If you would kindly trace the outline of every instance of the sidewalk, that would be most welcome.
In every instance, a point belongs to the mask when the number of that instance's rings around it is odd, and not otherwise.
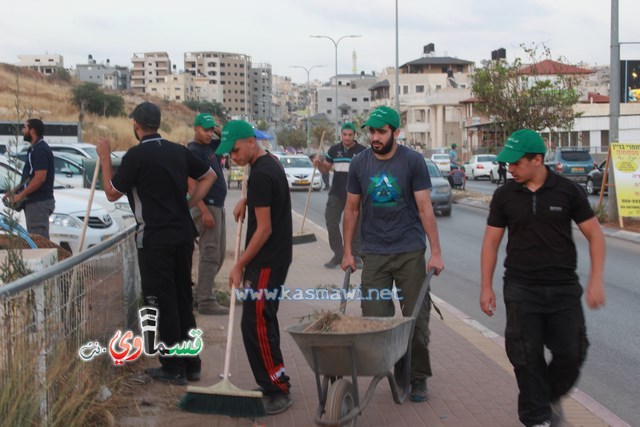
[[[442,300],[435,300],[443,312],[444,322],[435,314],[431,316],[431,342],[430,347],[434,376],[428,380],[429,400],[423,403],[404,402],[401,406],[394,403],[387,380],[379,382],[371,401],[357,420],[359,426],[518,426],[517,409],[517,386],[499,336],[474,325],[478,323]],[[177,401],[186,391],[185,387],[154,383],[139,387],[136,394],[139,415],[118,419],[117,424],[128,426],[190,426],[194,425],[233,426],[265,425],[270,426],[312,426],[318,402],[314,373],[285,329],[318,310],[337,310],[339,301],[297,301],[283,300],[280,305],[281,345],[287,373],[291,378],[293,406],[284,413],[253,421],[219,416],[186,413],[176,408]],[[305,289],[331,284],[342,286],[343,271],[325,269],[322,264],[331,257],[325,229],[306,220],[305,231],[315,233],[318,242],[294,246],[293,261],[287,279],[286,287]],[[196,321],[204,333],[203,367],[202,378],[196,385],[208,386],[219,382],[223,364],[225,332],[228,320],[226,316],[199,316]],[[623,426],[627,425],[583,393],[576,391],[564,403],[565,414],[571,426]],[[241,305],[235,315],[231,370],[233,384],[247,391],[255,386],[243,345],[239,326]],[[229,191],[227,202],[227,259],[217,279],[217,286],[225,286],[232,263],[236,227],[231,213],[240,195],[238,189]],[[369,384],[370,378],[359,378],[359,390],[362,397]],[[349,303],[347,314],[360,315],[358,303]],[[293,214],[294,234],[300,230],[301,215]],[[436,277],[430,284],[437,294],[440,279]],[[359,283],[359,272],[351,275],[351,283]],[[145,363],[152,367],[156,362],[151,360]]]

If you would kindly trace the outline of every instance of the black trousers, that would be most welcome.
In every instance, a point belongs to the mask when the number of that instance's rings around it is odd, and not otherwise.
[[[278,392],[285,394],[289,392],[290,385],[289,378],[285,373],[284,363],[280,347],[280,333],[277,315],[279,305],[280,287],[284,284],[289,266],[284,267],[274,267],[250,268],[245,269],[243,281],[245,288],[250,288],[257,292],[261,290],[270,292],[259,295],[255,298],[246,298],[243,303],[243,311],[241,321],[241,329],[246,352],[256,383],[263,388],[264,396]]]
[[[342,198],[334,195],[329,195],[327,201],[325,212],[325,217],[330,247],[334,254],[334,258],[341,263],[344,252],[343,243],[343,237],[341,233],[341,223],[344,210],[346,203],[346,197]],[[353,255],[358,256],[360,253],[360,221],[359,219],[354,234],[352,244]]]
[[[507,317],[505,340],[507,354],[513,366],[519,389],[518,410],[520,421],[527,426],[538,424],[550,419],[551,415],[550,403],[557,401],[564,395],[570,391],[577,381],[581,367],[585,359],[588,345],[584,315],[581,303],[582,288],[579,283],[556,285],[524,285],[508,280],[504,286],[504,297]],[[552,357],[550,362],[545,361],[544,346],[549,349]]]
[[[157,307],[159,311],[157,325],[159,338],[166,346],[170,347],[179,342],[192,339],[188,334],[190,329],[196,328],[196,324],[192,309],[191,267],[192,263],[193,243],[180,245],[171,245],[138,249],[138,258],[143,296],[146,305]],[[200,371],[200,356],[190,357],[174,357],[160,356],[160,361],[164,369],[172,372],[179,371]]]

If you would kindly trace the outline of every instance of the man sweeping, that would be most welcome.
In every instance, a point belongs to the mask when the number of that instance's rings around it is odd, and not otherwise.
[[[232,160],[242,166],[249,164],[251,168],[247,186],[247,197],[238,202],[233,212],[236,221],[242,221],[248,207],[248,224],[245,250],[233,267],[229,275],[230,286],[234,288],[242,286],[248,291],[261,292],[260,297],[244,299],[241,328],[246,351],[255,379],[265,397],[265,410],[268,415],[279,414],[292,405],[289,378],[286,374],[280,346],[280,333],[277,315],[281,288],[285,281],[292,258],[292,225],[290,193],[285,173],[278,159],[264,150],[256,141],[254,130],[250,124],[241,120],[234,120],[225,125],[222,132],[222,141],[215,154],[230,153]]]

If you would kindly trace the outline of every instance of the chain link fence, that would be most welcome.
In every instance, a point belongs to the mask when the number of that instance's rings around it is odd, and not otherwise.
[[[137,313],[140,291],[140,283],[133,226],[117,236],[84,252],[46,269],[0,287],[0,414],[20,413],[19,406],[24,406],[23,413],[31,418],[24,423],[42,425],[51,424],[51,413],[63,403],[59,400],[69,398],[61,393],[75,380],[66,376],[77,369],[88,370],[92,364],[83,362],[78,355],[79,348],[88,341],[107,342],[116,330],[130,329],[137,330]]]

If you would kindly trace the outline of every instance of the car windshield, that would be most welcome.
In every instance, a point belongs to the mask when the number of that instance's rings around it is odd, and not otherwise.
[[[446,154],[436,154],[432,156],[432,160],[436,161],[441,160],[449,160],[449,156]]]
[[[432,162],[426,161],[427,168],[429,173],[430,177],[437,177],[441,178],[442,176],[441,172],[440,171],[436,165]]]
[[[283,157],[279,159],[284,168],[312,168],[313,165],[310,159],[303,157]]]
[[[495,161],[496,157],[495,155],[485,155],[481,156],[478,156],[477,161],[480,162],[491,162]]]
[[[561,154],[561,158],[566,161],[592,161],[591,155],[586,151],[562,151]]]

